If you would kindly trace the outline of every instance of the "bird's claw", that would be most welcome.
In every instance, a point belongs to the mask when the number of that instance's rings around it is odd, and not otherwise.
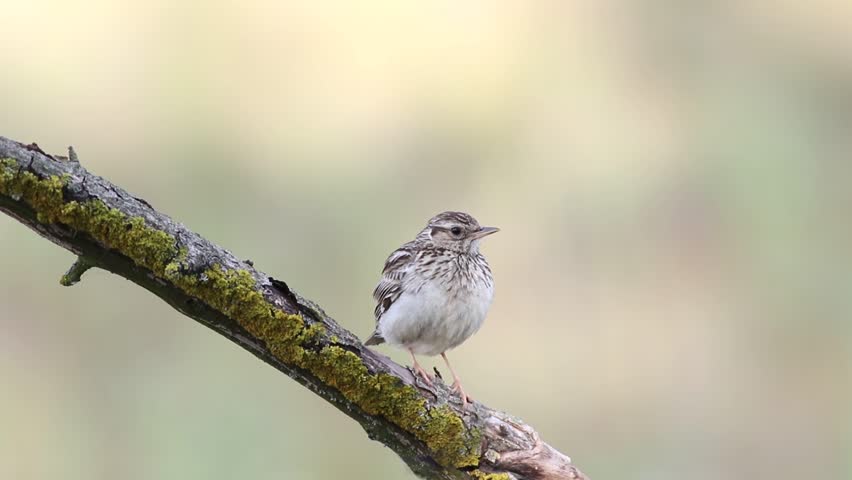
[[[434,378],[419,365],[416,364],[413,368],[418,375],[423,379],[425,383],[431,387],[435,386],[434,385]]]
[[[467,405],[471,402],[471,398],[465,393],[459,381],[455,380],[451,387],[451,393],[458,393],[460,398],[462,402],[462,408],[466,409]]]

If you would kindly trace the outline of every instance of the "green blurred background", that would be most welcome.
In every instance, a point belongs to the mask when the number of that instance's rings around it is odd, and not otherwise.
[[[447,208],[469,211],[483,223],[503,228],[483,245],[496,277],[497,296],[482,331],[451,355],[472,397],[523,418],[597,479],[852,478],[852,219],[852,3],[843,0],[710,2],[618,1],[415,2],[49,1],[0,1],[3,31],[0,47],[0,134],[61,154],[72,143],[86,166],[293,286],[363,338],[373,327],[371,292],[387,254],[416,233],[430,216]],[[356,423],[238,347],[174,311],[135,285],[99,270],[71,289],[57,283],[73,256],[0,215],[0,479],[245,479],[410,478],[407,469],[392,452],[369,440]],[[406,355],[379,347],[403,363]]]

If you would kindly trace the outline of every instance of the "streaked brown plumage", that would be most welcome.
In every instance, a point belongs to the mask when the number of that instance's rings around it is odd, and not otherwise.
[[[442,355],[454,378],[453,389],[459,392],[464,404],[469,402],[458,377],[450,365],[445,352],[461,344],[481,327],[493,297],[493,277],[485,258],[479,251],[479,243],[482,238],[499,230],[491,227],[483,227],[470,215],[460,212],[444,212],[432,218],[416,238],[397,249],[386,260],[381,279],[374,290],[376,329],[365,344],[376,345],[385,342],[405,348],[411,354],[415,370],[431,385],[432,379],[417,362],[415,354]]]

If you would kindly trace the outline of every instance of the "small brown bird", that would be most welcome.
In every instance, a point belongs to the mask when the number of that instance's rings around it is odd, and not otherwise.
[[[417,362],[415,354],[442,355],[453,377],[452,391],[459,393],[464,407],[470,401],[448,360],[445,352],[464,342],[481,327],[493,299],[493,277],[489,266],[479,249],[481,239],[500,230],[492,227],[481,227],[473,217],[465,213],[448,211],[436,215],[416,237],[393,252],[386,260],[381,279],[375,289],[373,295],[377,303],[375,310],[376,326],[374,333],[366,340],[365,345],[377,345],[385,342],[405,348],[412,356],[414,370],[431,386],[433,379]]]

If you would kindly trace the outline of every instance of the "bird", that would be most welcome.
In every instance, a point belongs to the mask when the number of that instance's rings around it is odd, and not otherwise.
[[[436,356],[441,355],[453,377],[452,392],[459,394],[464,409],[471,402],[445,353],[460,345],[479,330],[484,321],[494,296],[494,282],[491,269],[479,249],[482,238],[500,231],[494,227],[481,227],[477,220],[466,212],[446,211],[433,216],[415,238],[393,251],[385,261],[381,277],[373,293],[376,304],[374,312],[376,323],[375,330],[364,344],[370,346],[385,343],[405,349],[411,356],[414,374],[420,375],[430,387],[434,378],[419,365],[416,355]]]

